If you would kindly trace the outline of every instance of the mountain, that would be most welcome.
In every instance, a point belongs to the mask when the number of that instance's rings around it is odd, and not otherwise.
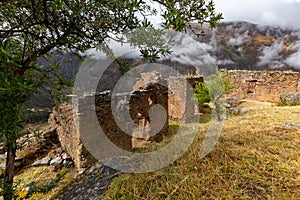
[[[215,70],[215,66],[221,68],[247,70],[287,70],[300,71],[300,30],[269,26],[263,26],[246,22],[222,22],[216,28],[212,30],[206,27],[202,27],[198,24],[192,24],[190,28],[184,33],[168,32],[166,37],[171,37],[173,41],[172,48],[172,54],[158,61],[162,64],[170,66],[177,71],[184,74],[191,73],[195,73],[195,67],[204,75],[210,74]],[[60,74],[69,80],[73,81],[81,64],[80,58],[68,53],[56,52],[53,57],[54,63],[58,63],[62,66]],[[99,91],[110,90],[122,75],[126,67],[120,65],[114,62],[106,69],[98,87]],[[27,103],[28,107],[50,108],[53,104],[50,96],[45,89],[44,89]],[[134,56],[121,58],[130,64],[128,69],[147,63],[145,60],[136,57],[138,53]],[[48,60],[40,59],[38,63],[46,67],[49,66]],[[198,36],[192,32],[204,32],[204,36]],[[97,79],[98,74],[96,71],[90,79]],[[164,71],[167,73],[174,73],[167,70]],[[51,88],[51,84],[44,88]],[[121,47],[111,47],[116,49]],[[68,93],[72,92],[69,88]]]
[[[297,71],[300,71],[300,30],[294,29],[287,29],[279,27],[267,26],[263,26],[246,22],[223,22],[218,25],[216,29],[212,30],[201,27],[197,24],[193,24],[192,27],[195,31],[204,31],[206,35],[198,37],[190,31],[180,40],[185,40],[185,42],[180,42],[179,40],[175,40],[175,46],[173,49],[175,53],[184,54],[184,55],[178,57],[184,57],[194,65],[211,65],[215,64],[222,68],[233,69],[262,70],[285,70],[289,69]],[[185,49],[185,51],[180,50],[179,48]],[[175,58],[171,56],[171,60]],[[197,62],[197,57],[200,61]]]

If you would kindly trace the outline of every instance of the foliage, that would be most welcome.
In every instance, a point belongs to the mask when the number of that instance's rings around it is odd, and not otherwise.
[[[205,83],[210,93],[211,99],[212,101],[216,101],[223,97],[223,96],[229,92],[230,88],[230,79],[224,75],[224,74],[217,70],[217,72],[207,77],[205,77]]]
[[[24,105],[26,101],[32,94],[35,90],[36,86],[30,78],[26,79],[25,76],[15,76],[12,71],[19,66],[17,63],[19,56],[12,53],[11,49],[14,48],[14,43],[8,39],[0,42],[0,117],[0,136],[7,148],[13,149],[17,149],[17,144],[16,140],[20,137],[20,132],[23,127],[24,123],[23,117],[24,109]],[[14,191],[13,186],[9,184],[6,177],[1,183],[2,193],[6,193],[7,192],[9,196],[12,196]]]
[[[230,81],[228,77],[227,77],[222,73],[217,70],[216,74],[209,75],[209,76],[204,78],[204,82],[200,82],[196,83],[195,92],[195,96],[194,100],[199,104],[209,103],[211,100],[214,105],[219,118],[220,120],[220,115],[222,111],[222,107],[220,99],[224,97],[224,94],[228,93],[230,89]]]
[[[0,17],[2,20],[0,23],[0,38],[13,38],[19,44],[18,53],[21,57],[20,63],[22,66],[19,71],[23,73],[35,59],[49,52],[55,48],[81,52],[87,49],[99,46],[108,52],[107,46],[102,44],[107,38],[124,42],[125,37],[120,37],[120,33],[122,33],[144,27],[151,27],[152,25],[147,19],[148,16],[157,15],[158,11],[150,6],[155,2],[160,5],[163,11],[162,16],[164,20],[163,28],[172,28],[177,31],[182,31],[189,26],[190,23],[197,22],[201,24],[208,23],[212,27],[216,27],[216,22],[223,18],[221,14],[215,12],[214,3],[211,1],[208,2],[203,0],[199,1],[189,0],[181,2],[166,0],[153,0],[153,2],[147,2],[143,0],[124,0],[96,1],[74,0],[66,1],[56,0],[46,1],[38,0],[30,1],[26,0],[18,1],[6,1],[1,3]],[[142,49],[141,54],[146,55],[145,49]]]
[[[224,74],[217,70],[216,73],[211,75],[207,77],[205,77],[205,82],[209,91],[211,100],[215,107],[216,112],[217,114],[218,120],[221,120],[222,113],[226,112],[222,104],[222,98],[224,98],[224,95],[229,92],[230,88],[230,82],[229,78],[224,75]]]
[[[197,82],[195,88],[195,96],[194,100],[199,104],[209,103],[211,99],[210,98],[210,94],[208,89],[205,83],[203,82]]]
[[[155,32],[151,23],[147,20],[147,16],[155,15],[158,11],[150,6],[155,2],[162,6],[163,28],[171,28],[176,31],[184,31],[190,23],[197,22],[201,24],[208,23],[212,29],[222,17],[221,13],[215,13],[213,0],[208,2],[202,0],[198,1],[190,0],[180,2],[169,0],[153,0],[149,2],[142,0],[121,0],[98,1],[74,0],[65,1],[59,0],[13,0],[0,2],[0,42],[1,46],[0,63],[0,92],[1,136],[5,136],[8,154],[5,178],[7,184],[12,186],[13,182],[15,155],[19,130],[22,128],[23,120],[24,103],[48,81],[57,88],[55,94],[60,96],[64,82],[55,75],[60,66],[56,64],[51,67],[41,67],[36,64],[37,59],[42,57],[48,59],[55,50],[68,50],[72,52],[83,52],[90,48],[97,47],[108,54],[112,52],[106,42],[109,39],[125,42],[125,38],[121,34],[127,32],[149,27],[144,33],[136,33],[141,37],[145,34],[155,37],[159,36],[161,32]],[[154,60],[170,52],[168,47],[163,43],[158,43],[148,46],[149,42],[136,44],[141,50],[141,54],[150,60]],[[7,190],[4,199],[12,199],[12,192]],[[134,43],[134,38],[128,37],[127,42]],[[151,39],[150,43],[155,40]]]

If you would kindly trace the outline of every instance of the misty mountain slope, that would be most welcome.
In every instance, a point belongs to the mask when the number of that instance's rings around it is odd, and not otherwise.
[[[204,44],[208,45],[207,50],[198,52],[203,58],[204,54],[209,59],[205,61],[205,64],[215,64],[222,68],[233,69],[264,70],[262,69],[271,70],[277,69],[282,70],[290,69],[298,71],[300,70],[300,31],[295,29],[287,29],[279,27],[266,26],[262,26],[246,22],[225,22],[219,24],[217,28],[213,30],[201,27],[197,23],[192,26],[195,30],[203,30],[207,35],[198,37],[192,35],[191,31],[187,34],[200,44],[204,45]]]
[[[207,34],[198,37],[189,30],[184,33],[172,32],[168,32],[168,36],[172,38],[174,42],[172,45],[172,54],[166,58],[162,58],[159,63],[170,66],[175,70],[183,74],[191,73],[195,73],[195,68],[199,69],[200,73],[207,75],[213,73],[216,65],[217,67],[230,69],[263,70],[289,70],[300,71],[300,30],[287,29],[279,27],[267,26],[262,26],[246,22],[224,22],[219,24],[217,28],[212,30],[193,23],[192,28],[199,31],[203,31]],[[60,63],[61,67],[60,73],[69,80],[73,81],[80,66],[81,62],[79,58],[71,54],[56,52],[53,59],[55,63]],[[112,89],[121,76],[122,67],[113,62],[106,70],[98,86],[98,90],[101,91]],[[29,101],[27,105],[30,107],[50,107],[53,105],[50,97],[44,89]],[[126,56],[122,57],[129,63],[128,69],[147,63],[144,59],[138,58],[139,53],[137,52],[131,57]],[[121,49],[125,54],[133,50],[126,47],[116,46],[111,47],[115,50]],[[49,65],[47,60],[40,59],[38,63],[46,67]],[[90,79],[99,78],[96,71]],[[96,59],[103,59],[103,54],[99,57],[95,56]],[[53,86],[51,83],[45,88]],[[167,69],[166,73],[171,73]],[[69,88],[68,93],[72,92]],[[105,66],[99,66],[100,68]]]
[[[218,25],[217,28],[212,30],[208,28],[202,27],[198,24],[193,24],[192,29],[203,31],[207,34],[198,37],[189,30],[184,33],[172,32],[168,32],[167,36],[172,38],[172,54],[167,57],[160,60],[159,63],[171,66],[183,73],[194,72],[190,65],[195,67],[205,74],[209,74],[215,70],[210,70],[217,65],[222,68],[233,69],[264,70],[272,70],[277,69],[281,70],[292,69],[300,72],[300,30],[285,29],[280,27],[266,26],[262,26],[246,22],[223,22]],[[114,44],[111,48],[116,52],[120,51],[123,59],[127,60],[129,64],[129,69],[145,63],[146,61],[137,56],[140,54],[138,51],[130,56],[132,49],[119,45]],[[66,66],[64,59],[57,59],[63,66],[63,74],[72,74],[68,77],[69,81],[76,73],[80,65],[78,61],[73,63],[73,67]],[[118,71],[123,69],[118,65],[112,64],[107,71],[106,75],[109,76],[113,73],[117,73],[117,78],[121,75]],[[101,52],[93,58],[100,59],[106,58]],[[73,58],[68,56],[69,61]]]

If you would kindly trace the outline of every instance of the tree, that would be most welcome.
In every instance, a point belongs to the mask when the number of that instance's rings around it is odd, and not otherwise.
[[[195,97],[194,99],[199,106],[199,112],[201,112],[202,114],[204,107],[204,103],[209,103],[210,101],[211,100],[209,91],[205,83],[203,82],[198,82],[197,84],[196,82],[195,91]]]
[[[200,106],[206,103],[212,102],[214,104],[216,111],[218,115],[218,118],[220,121],[221,105],[220,99],[225,96],[224,95],[228,93],[230,89],[230,82],[229,78],[224,75],[224,74],[217,70],[216,74],[212,74],[204,78],[205,82],[198,82],[195,87],[195,100]],[[200,112],[202,111],[204,110],[200,110]]]
[[[146,18],[150,15],[156,15],[158,11],[151,7],[152,3],[159,4],[162,12],[161,15],[164,19],[163,28],[171,28],[177,31],[184,31],[191,23],[196,22],[201,24],[208,23],[212,29],[222,17],[221,13],[216,13],[213,1],[195,0],[175,1],[177,0],[154,0],[150,1],[142,0],[110,0],[104,1],[68,0],[11,0],[11,1],[0,1],[0,25],[1,61],[0,65],[1,75],[1,104],[7,113],[7,118],[2,118],[0,131],[1,137],[5,137],[7,152],[7,163],[5,176],[6,190],[4,190],[4,199],[13,199],[12,187],[13,183],[15,155],[17,146],[18,133],[21,127],[22,115],[22,107],[24,103],[49,76],[50,71],[36,64],[36,59],[45,56],[56,49],[67,50],[74,52],[83,52],[90,48],[96,47],[101,44],[107,39],[123,40],[117,37],[118,34],[141,27],[151,27],[152,25]],[[164,49],[147,53],[143,48],[141,53],[146,56],[157,56],[159,52],[164,53]],[[102,50],[107,50],[105,44]],[[195,34],[202,34],[195,32]]]
[[[228,77],[227,77],[217,69],[215,74],[213,74],[205,78],[206,87],[207,87],[209,92],[211,101],[214,105],[218,119],[219,120],[221,120],[221,116],[223,112],[225,112],[223,105],[222,107],[222,103],[221,99],[225,96],[224,95],[228,93],[230,89],[230,81]]]

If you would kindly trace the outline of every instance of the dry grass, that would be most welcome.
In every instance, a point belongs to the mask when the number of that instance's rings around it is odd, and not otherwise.
[[[229,116],[224,125],[221,137],[211,153],[203,159],[199,159],[199,150],[206,131],[208,127],[208,123],[202,123],[198,135],[190,149],[178,160],[168,167],[155,172],[144,174],[125,174],[113,180],[112,185],[105,195],[104,199],[300,199],[300,133],[298,129],[291,127],[285,127],[284,123],[289,121],[300,125],[300,106],[288,107],[278,107],[269,103],[262,103],[247,101],[240,106],[250,111],[244,115],[236,116]]]

